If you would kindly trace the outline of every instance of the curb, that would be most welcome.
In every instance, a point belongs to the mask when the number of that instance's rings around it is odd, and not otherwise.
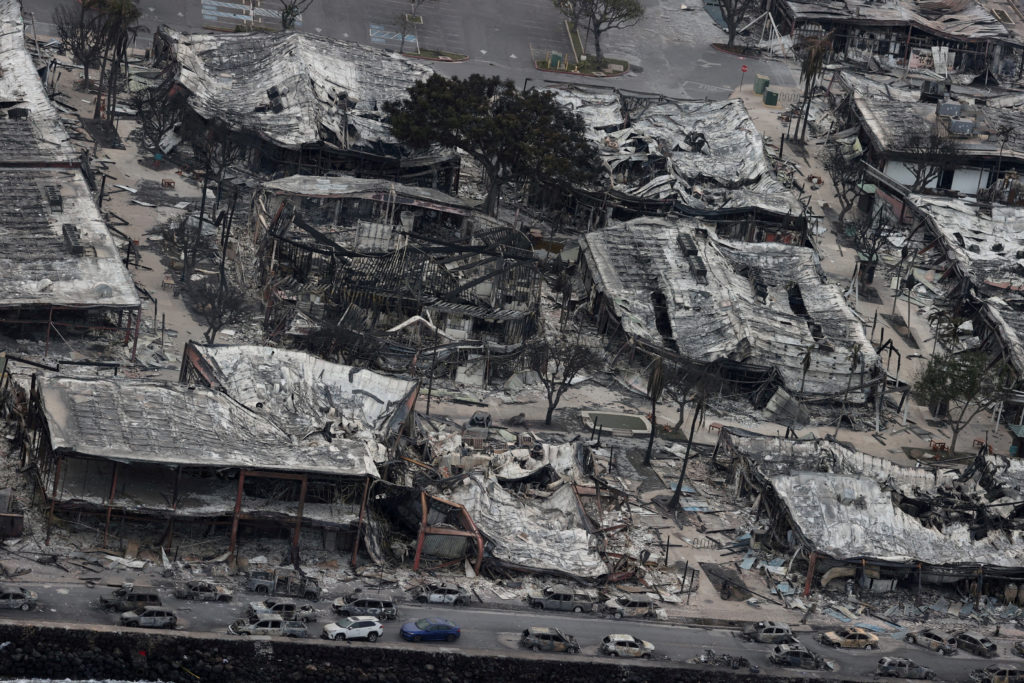
[[[626,74],[631,73],[631,69],[627,67],[625,70],[620,73],[612,74],[604,74],[588,73],[551,69],[540,67],[534,64],[534,68],[538,71],[574,76],[598,78],[612,78],[622,76]]]

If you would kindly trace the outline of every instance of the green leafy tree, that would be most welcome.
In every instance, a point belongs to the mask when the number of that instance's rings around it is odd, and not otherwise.
[[[599,63],[604,60],[600,41],[602,34],[610,30],[622,29],[634,26],[643,18],[645,11],[644,6],[637,0],[573,0],[569,3],[562,0],[553,0],[555,7],[565,15],[575,27],[581,19],[586,20],[594,38],[595,54]]]
[[[1007,397],[1012,379],[1012,371],[1003,361],[993,359],[982,351],[969,351],[962,353],[946,353],[933,356],[918,376],[913,388],[913,396],[920,403],[939,413],[946,412],[946,420],[952,433],[949,449],[954,454],[959,434],[976,417],[983,412],[991,410]]]
[[[399,142],[415,149],[426,149],[434,145],[462,149],[481,165],[487,177],[488,191],[485,208],[492,216],[497,213],[501,190],[506,184],[528,178],[535,178],[554,185],[593,182],[599,177],[597,151],[584,136],[584,123],[579,116],[561,107],[550,93],[536,90],[518,91],[511,81],[474,75],[466,79],[436,75],[410,86],[408,100],[386,103],[384,109],[389,114],[392,131]]]

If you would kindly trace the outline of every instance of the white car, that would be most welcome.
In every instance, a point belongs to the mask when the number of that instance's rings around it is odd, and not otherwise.
[[[374,642],[383,635],[383,626],[378,619],[371,617],[346,617],[336,622],[324,624],[322,637],[329,640],[346,640],[365,639],[370,642]]]
[[[655,650],[654,644],[627,634],[610,634],[603,639],[599,649],[602,653],[617,657],[635,657],[650,658]]]

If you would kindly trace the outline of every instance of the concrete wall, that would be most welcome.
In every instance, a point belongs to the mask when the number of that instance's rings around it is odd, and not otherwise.
[[[452,683],[492,681],[533,683],[544,680],[557,680],[561,683],[605,683],[751,681],[764,681],[766,677],[720,669],[690,667],[658,662],[624,666],[614,662],[569,655],[500,655],[455,651],[441,645],[428,649],[406,649],[398,645],[323,642],[318,640],[252,639],[230,636],[204,636],[99,626],[86,629],[76,625],[29,626],[21,622],[0,619],[0,670],[3,676],[62,677],[135,680],[239,682],[280,681],[326,682],[353,681],[408,683]],[[780,681],[806,680],[795,671],[779,671],[794,677],[773,679]]]

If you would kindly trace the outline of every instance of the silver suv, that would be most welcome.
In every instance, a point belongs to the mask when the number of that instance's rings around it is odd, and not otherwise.
[[[544,588],[541,594],[533,594],[528,597],[529,604],[532,608],[565,611],[571,611],[577,613],[594,611],[594,599],[585,593],[574,591],[570,586],[557,585]]]
[[[120,616],[120,622],[122,626],[152,628],[174,628],[178,622],[175,613],[171,610],[164,607],[145,607],[136,610],[124,612]]]

